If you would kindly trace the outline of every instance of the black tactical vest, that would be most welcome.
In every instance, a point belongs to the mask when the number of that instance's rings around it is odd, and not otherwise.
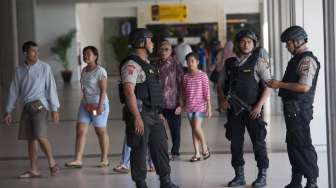
[[[283,82],[292,83],[298,83],[300,78],[300,77],[297,72],[299,64],[299,63],[303,58],[308,56],[313,58],[316,61],[317,65],[317,69],[313,79],[312,85],[310,89],[307,93],[303,93],[295,92],[285,89],[279,89],[279,96],[284,100],[299,100],[306,104],[307,105],[312,105],[313,101],[314,101],[315,91],[317,83],[318,73],[319,75],[320,64],[318,60],[313,54],[312,52],[308,51],[298,54],[291,58],[286,69],[284,76],[282,80]]]
[[[252,105],[257,103],[260,97],[262,91],[260,82],[256,82],[254,74],[255,70],[255,66],[257,62],[259,56],[259,52],[254,51],[242,66],[238,66],[239,62],[238,58],[234,57],[227,59],[225,63],[226,69],[227,78],[224,88],[224,92],[226,96],[230,92],[236,95],[246,103]]]
[[[155,108],[161,108],[163,104],[163,97],[159,78],[159,74],[158,69],[154,66],[143,60],[139,57],[135,55],[130,55],[125,59],[124,59],[120,65],[119,70],[121,71],[122,66],[127,62],[127,61],[132,60],[141,66],[144,72],[145,72],[146,78],[145,82],[141,83],[137,83],[135,87],[135,92],[136,98],[141,100],[143,103],[144,107]],[[121,94],[122,96],[123,94],[123,90]],[[120,89],[119,92],[121,92]]]

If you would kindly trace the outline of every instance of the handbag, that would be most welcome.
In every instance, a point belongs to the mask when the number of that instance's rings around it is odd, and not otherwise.
[[[43,105],[41,101],[40,100],[36,100],[34,101],[28,102],[25,106],[26,109],[31,113],[36,113],[42,110],[44,106]]]
[[[87,103],[89,104],[85,104],[84,107],[85,110],[90,113],[94,113],[92,114],[96,113],[97,109],[97,104]]]

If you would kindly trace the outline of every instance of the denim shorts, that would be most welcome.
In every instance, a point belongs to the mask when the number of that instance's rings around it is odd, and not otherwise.
[[[78,115],[78,122],[81,123],[87,124],[91,124],[95,127],[97,127],[102,128],[107,126],[108,117],[109,113],[109,104],[105,102],[103,106],[104,110],[101,115],[95,116],[84,109],[84,105],[85,104],[81,103],[79,108]]]
[[[205,112],[188,112],[187,115],[189,121],[191,121],[195,119],[203,120],[205,116]]]

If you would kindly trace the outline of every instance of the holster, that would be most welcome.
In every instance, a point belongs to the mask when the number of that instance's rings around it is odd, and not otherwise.
[[[230,123],[229,122],[228,120],[224,125],[225,130],[226,129],[225,136],[230,142],[232,138],[232,128]]]
[[[300,108],[298,102],[295,100],[285,100],[287,101],[283,101],[284,109],[284,115],[287,117],[294,117],[298,115],[300,111]]]

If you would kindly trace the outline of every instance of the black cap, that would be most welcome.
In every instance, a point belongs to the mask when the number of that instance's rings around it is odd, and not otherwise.
[[[148,29],[142,28],[137,28],[130,33],[129,38],[129,43],[133,48],[137,48],[141,47],[140,45],[146,41],[146,38],[152,38],[153,35],[152,34]]]
[[[292,40],[296,41],[303,40],[307,41],[308,36],[306,32],[302,27],[296,25],[288,28],[281,34],[281,42],[286,42]]]

